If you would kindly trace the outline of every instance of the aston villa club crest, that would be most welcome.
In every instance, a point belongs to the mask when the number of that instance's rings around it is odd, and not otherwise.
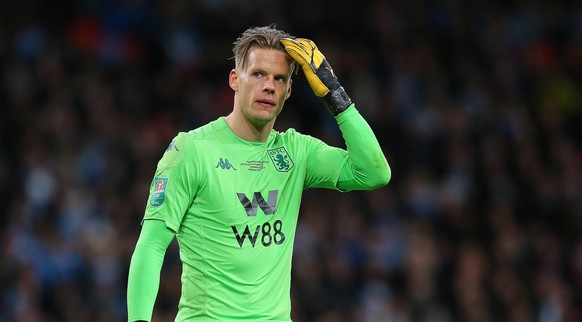
[[[271,160],[277,171],[283,172],[287,172],[291,170],[295,164],[284,147],[279,147],[279,148],[268,150],[267,152]]]
[[[155,177],[154,182],[153,190],[149,201],[150,205],[154,207],[157,207],[163,204],[166,198],[166,190],[169,178],[165,177]]]

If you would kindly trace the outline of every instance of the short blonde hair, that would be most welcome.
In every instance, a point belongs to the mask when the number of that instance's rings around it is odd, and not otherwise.
[[[252,27],[245,30],[237,40],[233,42],[233,51],[235,63],[235,67],[245,69],[247,56],[250,50],[254,47],[274,49],[282,52],[287,53],[280,41],[283,38],[292,37],[287,33],[276,28],[274,24],[269,26],[257,27]],[[288,59],[291,64],[291,73],[296,70],[297,64],[288,54]]]

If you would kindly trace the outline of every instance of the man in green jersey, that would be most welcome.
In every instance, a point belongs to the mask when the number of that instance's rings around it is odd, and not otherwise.
[[[130,264],[127,296],[129,321],[150,321],[159,285],[160,273],[166,250],[173,238],[177,238],[182,264],[182,291],[176,321],[291,321],[290,282],[294,238],[302,193],[306,188],[328,188],[342,191],[374,189],[386,185],[391,177],[390,169],[372,130],[356,109],[325,58],[311,40],[290,37],[287,33],[270,26],[249,28],[234,43],[235,68],[229,74],[229,84],[234,92],[233,110],[230,114],[191,131],[176,136],[159,162],[151,186],[141,232]],[[315,94],[321,97],[337,122],[344,138],[347,149],[332,147],[313,137],[301,134],[292,129],[282,132],[273,131],[274,123],[291,91],[291,77],[297,65],[301,67]]]

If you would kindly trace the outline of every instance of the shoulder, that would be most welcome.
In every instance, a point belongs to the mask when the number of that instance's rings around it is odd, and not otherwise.
[[[205,143],[203,141],[212,141],[216,137],[217,133],[224,129],[223,121],[219,117],[219,119],[213,121],[194,129],[187,131],[180,132],[171,140],[170,147],[173,143],[178,150],[181,148],[187,151],[195,147],[196,145]]]
[[[226,123],[220,118],[194,129],[190,130],[186,132],[181,132],[176,136],[181,138],[184,140],[188,139],[193,140],[199,140],[210,139],[215,137],[216,133],[223,130]]]
[[[212,143],[217,131],[220,130],[220,119],[211,122],[192,130],[180,132],[171,140],[158,164],[158,167],[163,168],[168,168],[176,166],[186,159],[190,159],[195,156],[199,156],[201,154],[197,151],[204,151],[206,146]]]
[[[304,134],[300,132],[293,128],[290,128],[282,132],[275,131],[276,136],[276,140],[282,141],[288,144],[305,144],[318,143],[322,141],[310,135]]]
[[[311,136],[307,135],[306,135],[299,132],[295,129],[294,128],[290,128],[286,130],[281,132],[277,131],[274,131],[276,136],[278,139],[295,140],[302,140]]]

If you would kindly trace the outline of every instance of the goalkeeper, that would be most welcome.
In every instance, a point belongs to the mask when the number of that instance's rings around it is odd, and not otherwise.
[[[152,182],[139,237],[130,263],[127,294],[128,321],[151,321],[160,280],[160,274],[166,249],[173,239],[177,239],[182,264],[181,293],[176,321],[291,321],[290,287],[292,254],[298,214],[303,190],[310,188],[325,188],[343,191],[376,189],[387,184],[391,176],[390,168],[374,134],[338,81],[330,65],[314,43],[308,39],[294,38],[272,26],[248,28],[234,43],[233,49],[235,65],[229,75],[229,84],[234,93],[233,112],[201,127],[176,136],[158,163]],[[315,94],[321,98],[337,122],[345,141],[347,149],[332,147],[313,137],[299,133],[292,129],[282,132],[272,130],[276,119],[291,93],[292,74],[300,66]]]

